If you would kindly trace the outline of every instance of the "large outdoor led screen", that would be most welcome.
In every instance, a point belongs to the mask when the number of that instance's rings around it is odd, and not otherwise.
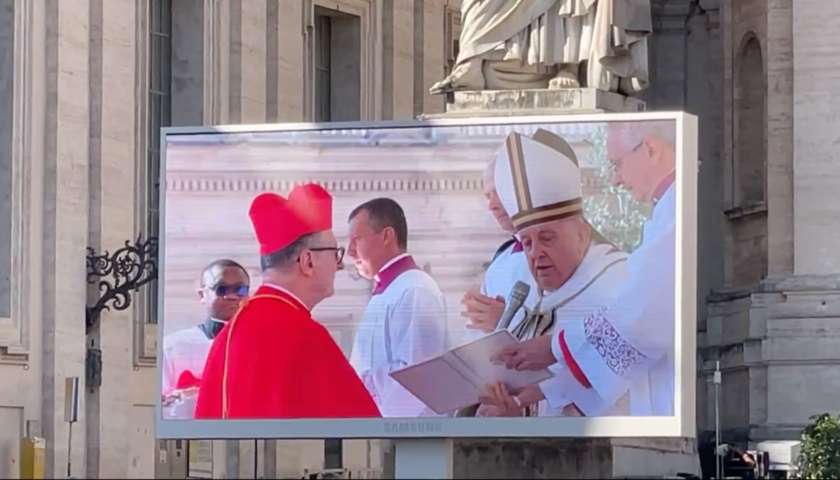
[[[161,268],[159,282],[159,396],[157,434],[160,438],[300,438],[694,436],[697,118],[681,113],[465,119],[402,122],[183,128],[165,129],[161,181]]]

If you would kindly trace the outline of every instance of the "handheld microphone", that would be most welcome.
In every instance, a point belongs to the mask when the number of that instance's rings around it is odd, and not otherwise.
[[[506,303],[506,307],[498,324],[496,330],[507,330],[515,315],[522,307],[529,294],[531,287],[526,283],[522,281],[517,281],[510,293]]]

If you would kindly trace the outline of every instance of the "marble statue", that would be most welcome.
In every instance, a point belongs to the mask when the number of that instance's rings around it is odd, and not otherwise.
[[[458,91],[591,88],[631,95],[648,87],[648,39],[652,29],[650,0],[463,0],[461,6],[461,23],[460,48],[454,69],[448,77],[432,86],[431,93],[436,94]]]

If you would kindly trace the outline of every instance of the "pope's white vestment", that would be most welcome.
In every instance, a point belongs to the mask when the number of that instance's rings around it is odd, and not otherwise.
[[[627,254],[618,250],[613,245],[593,242],[575,273],[556,291],[545,293],[538,308],[542,312],[548,312],[545,316],[552,319],[551,333],[557,332],[573,325],[579,324],[583,316],[608,302],[625,281],[627,274]],[[548,401],[540,402],[537,409],[538,416],[575,416],[580,413],[570,406],[571,401],[564,396],[562,390],[564,386],[555,380],[562,372],[562,367],[557,364],[549,368],[556,376],[540,384],[540,389]],[[602,400],[590,394],[584,398],[605,408]],[[539,332],[528,332],[524,339],[537,337]]]
[[[676,192],[673,183],[656,204],[651,218],[644,226],[642,243],[627,259],[627,279],[610,302],[601,308],[579,316],[583,321],[569,323],[557,329],[552,342],[552,352],[559,362],[554,368],[558,374],[552,380],[554,388],[543,390],[552,406],[573,402],[587,416],[605,415],[622,398],[627,397],[629,411],[622,413],[634,416],[670,416],[674,414],[675,363],[675,244]]]
[[[401,254],[383,267],[376,279],[378,286],[367,307],[356,334],[350,361],[376,402],[383,416],[393,418],[406,418],[436,415],[429,408],[390,377],[390,372],[418,363],[447,351],[450,347],[446,303],[443,295],[433,278],[421,269],[417,268],[410,256]]]
[[[591,240],[580,262],[565,282],[553,291],[537,291],[538,296],[527,298],[523,315],[516,318],[509,328],[517,338],[522,341],[553,334],[571,324],[580,324],[583,316],[608,302],[625,280],[627,272],[627,254],[620,251],[590,225],[586,224],[584,218],[580,168],[574,151],[568,143],[559,136],[544,130],[539,130],[530,137],[517,133],[511,133],[497,154],[494,172],[494,181],[499,199],[508,214],[519,237],[526,236],[535,256],[559,266],[572,259],[555,257],[578,242],[574,225],[590,229]],[[539,402],[536,409],[526,408],[526,415],[560,416],[580,414],[566,395],[566,389],[574,387],[584,391],[582,386],[561,384],[555,377],[538,385],[548,401]],[[591,392],[584,392],[589,394],[586,399],[603,410],[612,409]],[[563,365],[555,365],[550,368],[562,379]],[[562,222],[566,222],[567,228],[559,228]],[[581,394],[574,398],[584,399]],[[529,268],[528,275],[533,278]]]

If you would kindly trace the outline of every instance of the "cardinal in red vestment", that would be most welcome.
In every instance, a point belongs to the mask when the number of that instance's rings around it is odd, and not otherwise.
[[[377,418],[381,416],[377,406],[360,379],[325,327],[313,319],[310,312],[318,303],[334,294],[334,278],[342,264],[344,249],[338,246],[332,230],[332,197],[320,186],[309,184],[296,187],[287,198],[271,193],[261,194],[253,200],[249,214],[260,248],[263,285],[241,307],[216,338],[208,354],[195,411],[195,419],[295,419],[318,418]]]

